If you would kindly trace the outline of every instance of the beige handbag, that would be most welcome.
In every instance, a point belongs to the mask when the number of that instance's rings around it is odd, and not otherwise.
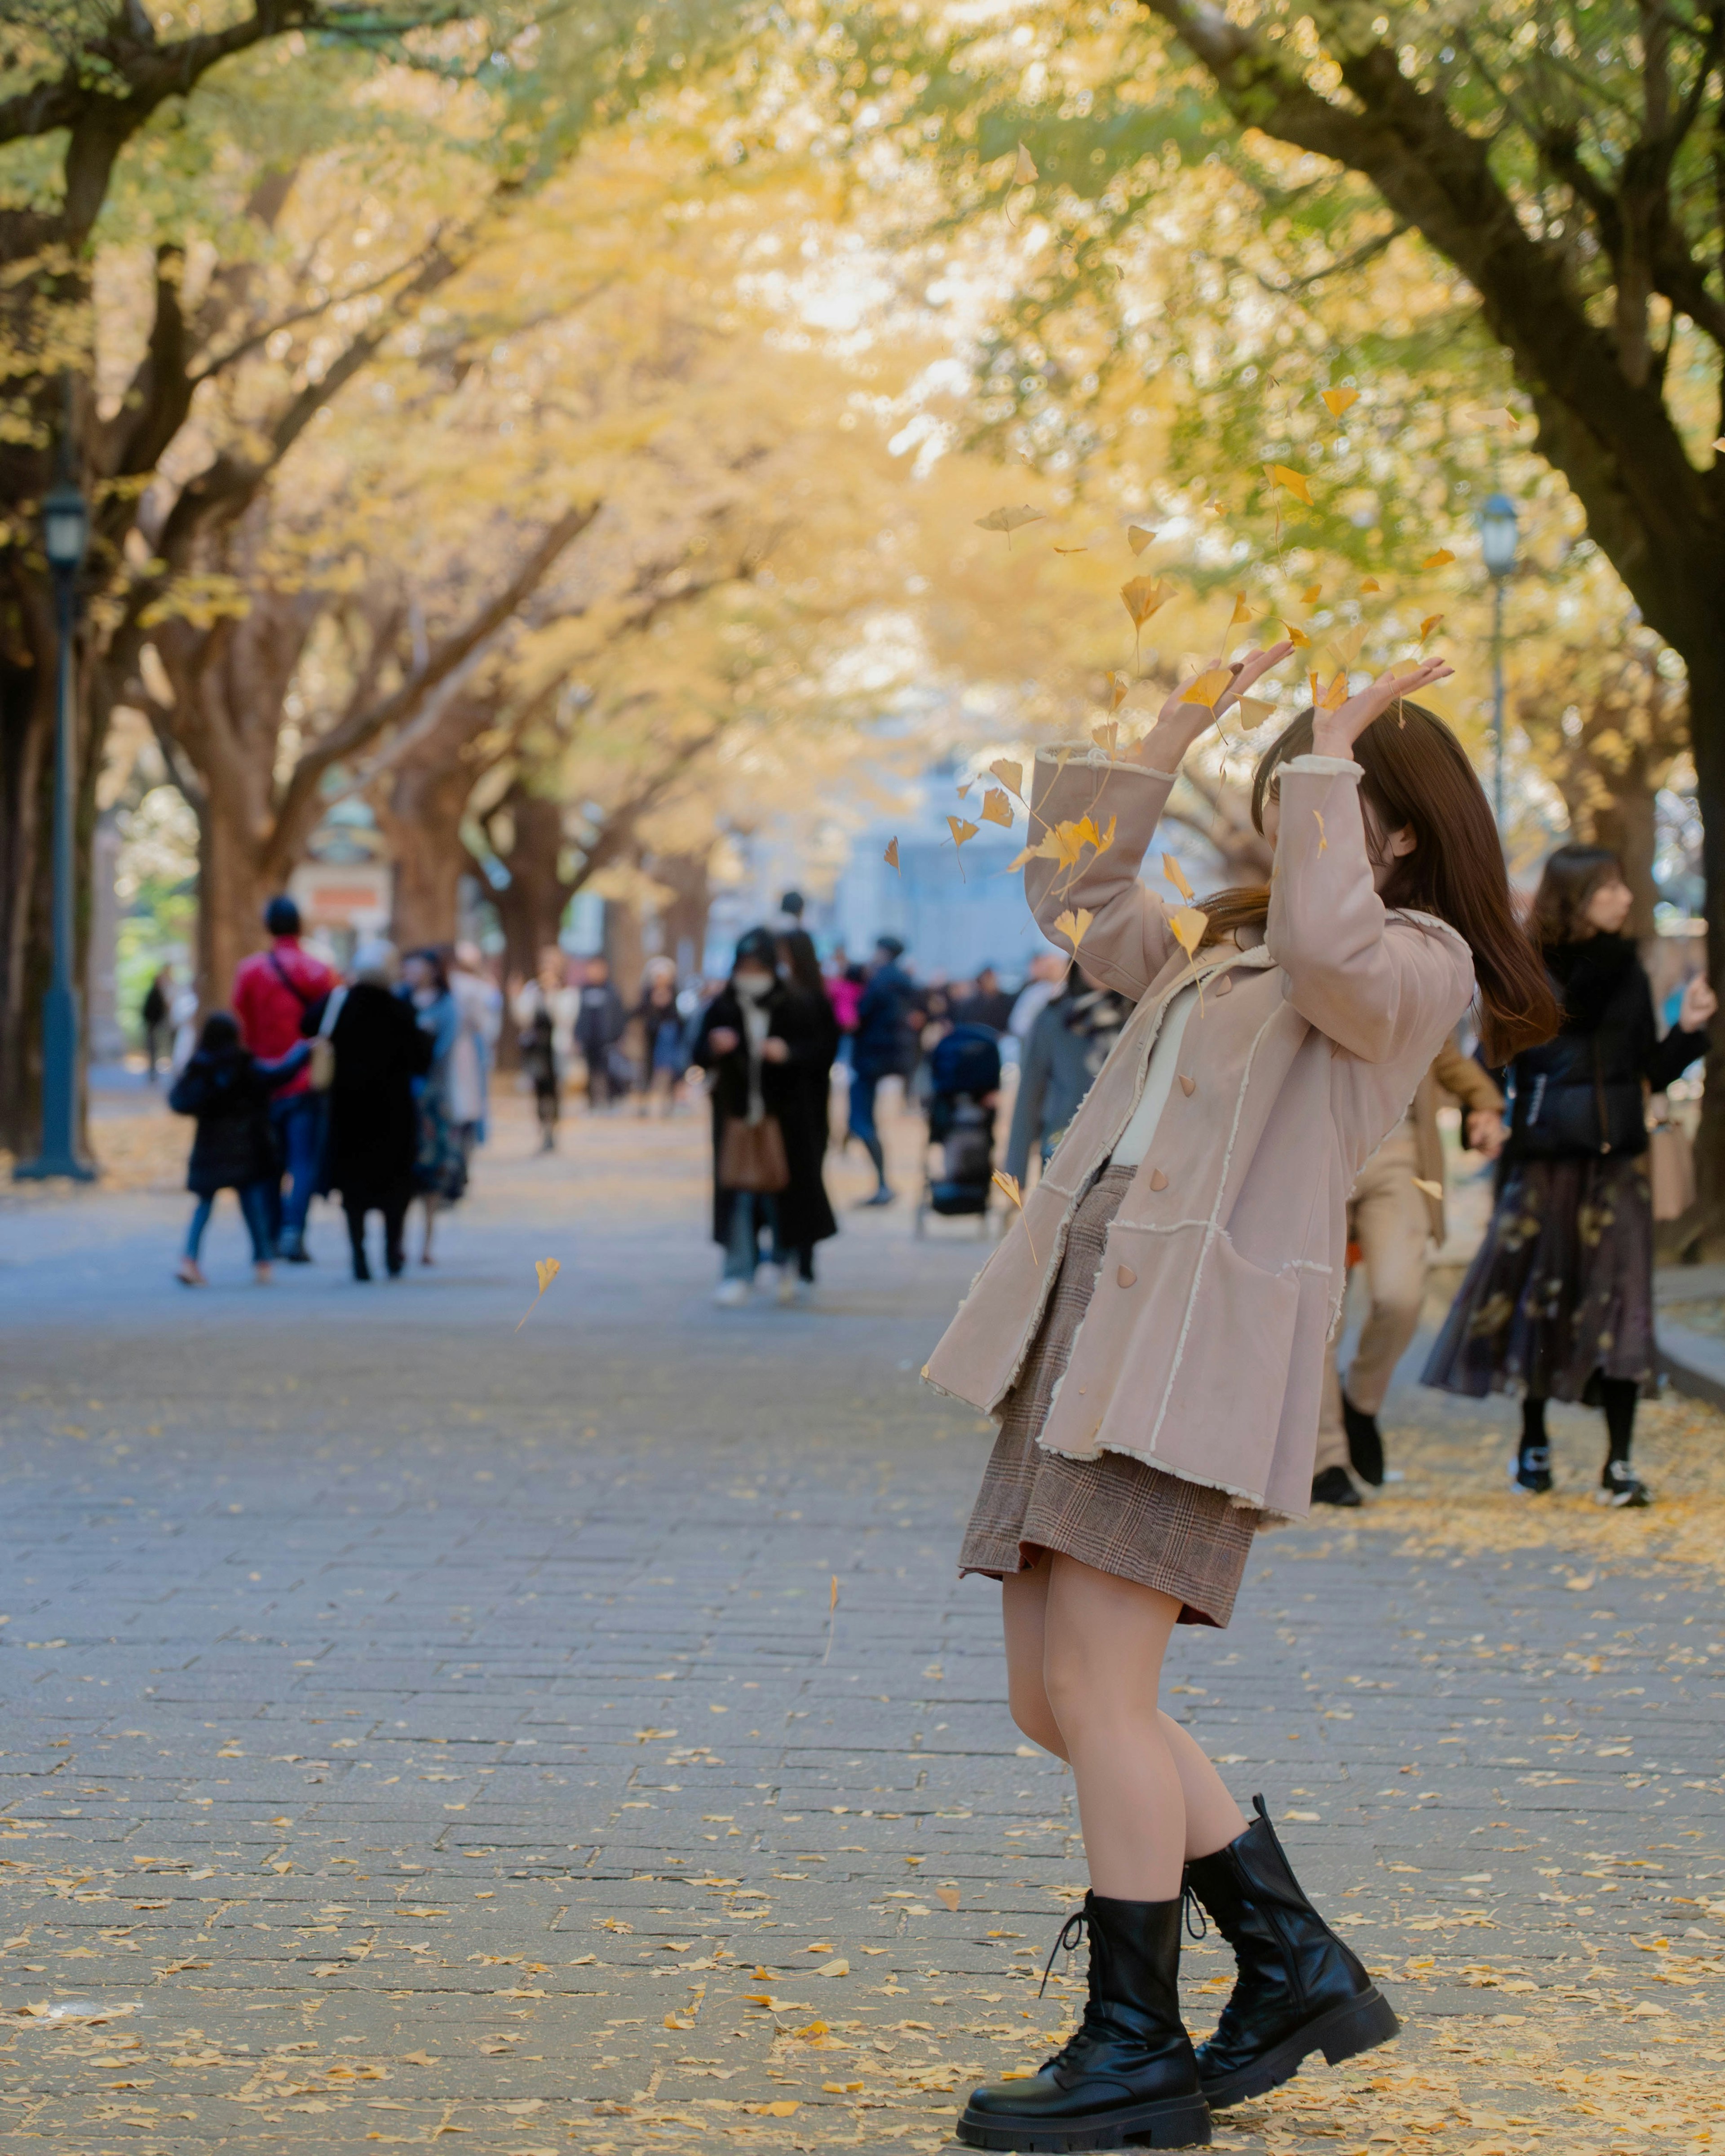
[[[345,986],[334,989],[327,999],[316,1034],[312,1038],[308,1070],[308,1087],[314,1092],[327,1092],[334,1081],[336,1054],[331,1036],[346,998]]]
[[[782,1128],[777,1116],[766,1112],[753,1122],[737,1116],[726,1116],[723,1123],[718,1163],[718,1183],[721,1190],[773,1195],[786,1188],[791,1178]]]

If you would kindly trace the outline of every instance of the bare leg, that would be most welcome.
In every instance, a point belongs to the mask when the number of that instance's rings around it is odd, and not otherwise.
[[[1029,1571],[1009,1576],[1003,1582],[1003,1616],[1008,1666],[1009,1708],[1015,1723],[1026,1737],[1060,1758],[1070,1759],[1068,1748],[1050,1702],[1045,1681],[1045,1625],[1053,1560],[1045,1555]],[[1181,1784],[1185,1811],[1184,1856],[1187,1860],[1214,1853],[1245,1830],[1246,1822],[1219,1774],[1189,1731],[1158,1709],[1158,1723]]]
[[[1107,1898],[1138,1902],[1168,1901],[1181,1892],[1185,1837],[1183,1793],[1157,1708],[1162,1661],[1181,1605],[1173,1598],[1057,1554],[1052,1557],[1045,1623],[1044,1677],[1047,1696],[1072,1765],[1092,1888]]]
[[[424,1197],[424,1229],[421,1261],[422,1265],[430,1265],[433,1261],[433,1243],[438,1199],[435,1194],[428,1192]]]

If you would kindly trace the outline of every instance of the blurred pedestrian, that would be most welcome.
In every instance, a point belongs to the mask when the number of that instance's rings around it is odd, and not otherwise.
[[[832,1075],[839,1044],[839,1034],[815,945],[808,932],[798,927],[778,934],[778,947],[781,978],[803,1005],[810,1035],[793,1055],[790,1068],[803,1094],[807,1127],[805,1174],[819,1188],[818,1205],[781,1207],[773,1257],[779,1268],[778,1292],[781,1301],[809,1300],[815,1282],[814,1240],[800,1240],[793,1229],[798,1219],[833,1218],[824,1183],[823,1163],[830,1137]]]
[[[157,1081],[158,1068],[167,1037],[173,980],[172,967],[165,964],[155,973],[141,1002],[140,1015],[145,1041],[148,1081],[153,1085]]]
[[[819,1173],[825,1125],[814,1116],[804,1071],[818,1064],[831,1037],[806,998],[780,980],[772,932],[757,927],[739,940],[731,978],[704,1013],[691,1053],[691,1061],[711,1073],[715,1179],[713,1235],[726,1252],[722,1277],[713,1299],[724,1306],[747,1303],[761,1261],[761,1238],[768,1235],[775,1251],[812,1253],[814,1245],[837,1232]],[[797,1283],[782,1266],[775,1283],[787,1301],[797,1296]]]
[[[862,1143],[876,1173],[877,1188],[863,1204],[871,1207],[891,1204],[895,1194],[887,1181],[885,1152],[876,1122],[876,1095],[882,1079],[893,1075],[907,1081],[915,1067],[922,1019],[916,984],[901,963],[906,947],[897,937],[884,936],[877,939],[873,960],[858,1006],[852,1048],[848,1132]]]
[[[195,986],[187,982],[174,989],[170,1001],[169,1024],[172,1029],[170,1075],[176,1078],[187,1065],[197,1045],[200,999]]]
[[[500,989],[486,972],[482,955],[475,943],[463,940],[448,953],[444,968],[460,1021],[453,1051],[449,1086],[449,1106],[469,1164],[475,1147],[485,1142],[488,1131],[490,1079],[501,1027],[503,998]]]
[[[557,1050],[554,1021],[550,1009],[542,1004],[534,1010],[527,1027],[520,1034],[518,1042],[524,1070],[532,1086],[541,1135],[540,1152],[543,1153],[556,1151],[556,1132],[560,1116],[561,1068]]]
[[[626,1087],[619,1085],[611,1059],[627,1024],[627,1012],[611,979],[608,963],[601,956],[586,960],[574,1024],[575,1040],[587,1066],[588,1110],[606,1106]]]
[[[642,998],[634,1014],[641,1029],[643,1081],[640,1091],[639,1113],[648,1115],[652,1101],[658,1100],[662,1115],[672,1114],[688,1063],[685,1023],[679,1004],[675,963],[668,957],[658,956],[649,960],[644,969]]]
[[[997,968],[989,962],[979,968],[968,993],[959,998],[954,1008],[954,1018],[958,1024],[981,1025],[999,1034],[1005,1034],[1010,1025],[1015,998],[1002,987]]]
[[[827,994],[841,1034],[840,1055],[848,1059],[851,1036],[855,1031],[858,1009],[866,982],[862,968],[850,965],[843,944],[835,945],[824,972]]]
[[[431,1265],[436,1219],[440,1210],[459,1203],[467,1187],[467,1154],[456,1112],[454,1065],[462,1029],[462,1016],[439,952],[427,947],[408,954],[403,963],[402,995],[413,1009],[418,1026],[432,1043],[429,1066],[413,1085],[418,1119],[418,1143],[414,1176],[416,1192],[424,1203],[424,1219],[421,1264]]]
[[[301,947],[302,918],[294,900],[283,893],[271,899],[263,916],[271,947],[243,959],[234,976],[234,1007],[244,1045],[253,1055],[264,1058],[280,1057],[300,1038],[305,1013],[328,995],[337,979],[332,969]],[[288,1180],[285,1194],[278,1176],[271,1196],[271,1233],[281,1254],[290,1263],[310,1262],[304,1231],[319,1169],[323,1139],[323,1105],[304,1072],[282,1088],[270,1108],[277,1147]]]
[[[324,1181],[341,1194],[349,1233],[354,1280],[367,1282],[372,1277],[365,1247],[366,1216],[375,1209],[383,1216],[386,1267],[391,1277],[399,1276],[405,1264],[403,1224],[414,1191],[419,1138],[414,1082],[429,1070],[434,1052],[434,1039],[420,1029],[413,1007],[394,992],[399,959],[393,946],[383,939],[367,939],[356,948],[347,983],[307,1014],[306,1029],[326,1039],[334,1064],[326,1096],[330,1110]]]
[[[1562,1031],[1552,1040],[1516,1058],[1511,1070],[1513,1108],[1493,1218],[1427,1362],[1423,1382],[1467,1397],[1522,1389],[1522,1432],[1511,1478],[1515,1489],[1535,1496],[1552,1490],[1546,1401],[1581,1401],[1604,1409],[1609,1446],[1595,1500],[1609,1507],[1645,1507],[1651,1495],[1630,1466],[1636,1400],[1654,1389],[1656,1363],[1651,1295],[1652,1228],[1644,1086],[1660,1093],[1707,1049],[1717,998],[1703,978],[1685,988],[1676,1027],[1658,1037],[1650,983],[1633,939],[1622,933],[1634,901],[1616,855],[1600,847],[1569,844],[1550,856],[1534,899],[1532,930],[1563,1011]]]
[[[1045,949],[1034,954],[1029,963],[1025,983],[1014,999],[1007,1029],[1021,1045],[1028,1045],[1031,1032],[1042,1011],[1062,992],[1070,963],[1065,953]]]
[[[196,1118],[196,1132],[188,1165],[187,1186],[198,1198],[177,1277],[187,1286],[208,1284],[199,1262],[202,1241],[218,1194],[225,1188],[235,1190],[251,1239],[254,1277],[260,1285],[271,1281],[274,1250],[267,1193],[279,1178],[279,1160],[270,1117],[271,1097],[303,1070],[311,1052],[308,1043],[298,1040],[278,1059],[260,1059],[244,1049],[235,1019],[227,1013],[213,1013],[204,1021],[198,1045],[168,1095],[172,1111]]]
[[[1094,981],[1075,962],[1062,993],[1038,1014],[1025,1047],[1005,1158],[1005,1172],[1022,1186],[1026,1184],[1033,1151],[1040,1170],[1055,1149],[1106,1060],[1133,1006],[1128,999]]]

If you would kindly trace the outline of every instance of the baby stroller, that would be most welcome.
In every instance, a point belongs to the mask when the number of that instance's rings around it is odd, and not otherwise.
[[[924,1186],[916,1213],[915,1234],[923,1236],[927,1215],[974,1215],[985,1235],[992,1182],[995,1111],[992,1101],[1001,1084],[1001,1062],[996,1035],[984,1026],[958,1024],[942,1038],[929,1055],[928,1134],[930,1145],[942,1148],[939,1172],[925,1171]]]

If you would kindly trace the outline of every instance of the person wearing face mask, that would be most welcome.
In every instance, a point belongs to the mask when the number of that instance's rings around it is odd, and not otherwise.
[[[1564,1014],[1558,1036],[1517,1056],[1511,1068],[1513,1108],[1493,1218],[1427,1362],[1423,1382],[1468,1397],[1521,1388],[1523,1433],[1510,1475],[1517,1491],[1542,1496],[1553,1488],[1545,1414],[1548,1399],[1584,1402],[1604,1409],[1609,1444],[1595,1502],[1614,1507],[1645,1507],[1651,1495],[1629,1464],[1636,1401],[1653,1389],[1656,1368],[1651,1274],[1653,1232],[1644,1087],[1659,1093],[1707,1050],[1717,998],[1703,978],[1685,988],[1674,1028],[1658,1037],[1649,981],[1633,939],[1622,933],[1634,901],[1616,855],[1597,846],[1568,844],[1548,860],[1533,905],[1533,933]]]
[[[775,1252],[808,1253],[837,1231],[820,1176],[826,1134],[824,1114],[818,1114],[806,1073],[824,1058],[830,1065],[829,1025],[811,1001],[780,980],[775,939],[770,931],[757,927],[740,939],[730,980],[702,1015],[689,1060],[710,1073],[715,1163],[713,1236],[725,1251],[723,1273],[714,1298],[723,1307],[747,1304],[760,1265],[761,1237],[767,1234]],[[773,1267],[779,1300],[791,1301],[798,1293],[796,1264]]]

